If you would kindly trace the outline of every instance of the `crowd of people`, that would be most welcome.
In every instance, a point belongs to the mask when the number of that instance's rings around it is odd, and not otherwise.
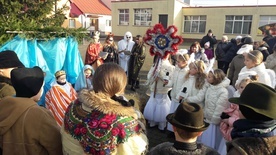
[[[238,36],[228,41],[228,37],[224,35],[219,43],[218,42],[210,29],[205,37],[203,37],[200,42],[195,42],[191,44],[190,49],[186,50],[181,50],[173,57],[176,61],[176,65],[167,62],[168,58],[163,59],[160,68],[155,67],[156,63],[154,63],[148,74],[148,80],[154,82],[150,82],[151,95],[144,110],[144,115],[150,127],[157,126],[162,132],[167,128],[168,132],[168,136],[175,136],[177,143],[166,143],[156,147],[151,150],[150,154],[180,154],[190,154],[188,153],[183,153],[183,149],[187,152],[187,141],[193,139],[192,142],[202,144],[211,148],[221,154],[252,154],[253,146],[257,144],[257,137],[263,140],[269,136],[275,143],[276,127],[275,116],[268,116],[271,110],[260,106],[264,104],[276,106],[276,101],[272,101],[270,97],[275,98],[275,71],[276,63],[274,55],[268,52],[268,48],[271,48],[273,52],[276,52],[276,45],[269,47],[265,41],[255,43],[250,36]],[[184,137],[190,134],[185,133],[186,135],[181,137],[179,129],[169,118],[171,112],[176,114],[171,117],[178,117],[178,123],[185,119],[177,116],[180,108],[185,108],[187,103],[195,103],[203,109],[204,121],[210,125],[203,133],[197,134],[190,138]],[[254,144],[249,144],[249,140],[245,140],[248,145],[236,146],[235,140],[242,137],[251,138]],[[271,152],[266,154],[275,154],[276,147],[269,143],[265,144],[261,144],[262,149],[257,150],[266,149]],[[262,98],[262,100],[249,100],[246,98],[251,98],[251,93],[255,97]],[[216,70],[214,64],[214,58],[218,63],[218,67]],[[157,76],[151,72],[160,70]],[[240,98],[239,102],[235,101],[233,97]],[[214,153],[206,153],[206,149],[204,149],[205,154],[216,154]],[[247,85],[251,85],[251,89],[247,89]],[[179,142],[183,143],[181,148]],[[188,116],[183,113],[183,117]],[[262,147],[267,144],[267,148]],[[197,152],[193,154],[203,154]],[[260,109],[264,110],[262,114]],[[265,39],[269,42],[272,40]],[[268,125],[260,125],[263,123]],[[215,44],[218,44],[215,49]],[[170,73],[165,75],[166,72]],[[270,92],[272,96],[269,96]]]
[[[275,89],[276,45],[269,46],[274,38],[267,33],[263,41],[255,43],[250,36],[238,36],[229,42],[225,34],[219,43],[211,30],[198,42],[192,43],[189,50],[179,50],[174,57],[175,65],[170,61],[171,54],[161,59],[155,59],[147,75],[149,89],[151,93],[143,112],[135,108],[133,100],[125,98],[124,94],[127,84],[133,92],[140,88],[139,73],[145,61],[146,49],[141,35],[137,35],[134,42],[131,32],[126,32],[123,39],[119,41],[117,47],[112,33],[108,34],[103,44],[99,42],[100,33],[94,32],[92,42],[88,45],[85,57],[83,70],[78,75],[76,83],[72,84],[66,80],[66,72],[62,70],[57,71],[50,90],[45,93],[45,108],[37,104],[43,94],[44,78],[45,74],[41,68],[37,66],[30,68],[25,67],[21,62],[14,51],[0,51],[0,155],[21,154],[35,155],[44,154],[54,155],[103,154],[134,155],[143,154],[156,155],[179,154],[208,154],[212,155],[221,154],[237,155],[262,154],[276,154],[276,94]],[[175,137],[175,142],[166,142],[149,149],[146,127],[156,127],[163,132]],[[217,60],[218,68],[213,67],[215,59]]]

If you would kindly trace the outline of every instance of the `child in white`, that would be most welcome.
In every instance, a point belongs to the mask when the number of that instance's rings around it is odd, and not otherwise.
[[[236,82],[235,86],[237,89],[237,87],[242,79],[243,79],[242,73],[248,71],[255,71],[257,74],[259,78],[259,82],[267,85],[273,88],[275,87],[271,85],[273,84],[272,83],[269,75],[266,71],[266,69],[264,63],[262,62],[263,60],[263,56],[261,52],[257,50],[255,50],[244,54],[245,58],[244,62],[245,64],[245,65],[241,70],[239,74],[238,79]]]
[[[172,89],[170,93],[171,97],[171,101],[170,112],[168,113],[174,113],[177,108],[179,104],[179,99],[175,96],[177,96],[178,92],[180,92],[182,87],[181,87],[185,80],[185,77],[189,70],[188,64],[189,56],[188,54],[177,54],[177,64],[174,71],[172,75],[172,80],[167,81],[163,81],[167,88],[168,87],[172,87]],[[172,126],[169,122],[168,124],[167,129],[168,130],[173,132]]]
[[[221,119],[220,117],[222,112],[228,107],[228,91],[226,87],[228,87],[230,83],[230,80],[226,78],[224,72],[220,69],[215,69],[217,70],[212,71],[214,70],[209,71],[207,78],[208,83],[206,87],[206,92],[203,88],[196,96],[188,97],[187,100],[188,102],[196,100],[197,101],[205,101],[204,111],[204,115],[205,119],[210,125],[208,128],[202,135],[199,139],[200,142],[204,144],[217,150],[222,139],[222,135],[220,131],[219,126]]]
[[[205,65],[203,61],[199,60],[200,61],[194,61],[189,64],[189,72],[190,73],[186,74],[184,83],[182,85],[181,90],[179,93],[178,91],[177,97],[179,100],[179,101],[190,97],[191,96],[196,96],[199,92],[200,90],[205,89],[206,82]],[[203,95],[203,99],[197,102],[192,102],[195,103],[199,104],[203,107],[204,107],[203,100],[204,102],[204,97]],[[180,92],[186,88],[186,93]]]
[[[164,58],[163,60],[160,60],[161,65],[160,69],[156,69],[156,64],[151,68],[147,76],[148,80],[151,81],[150,86],[151,95],[145,107],[144,112],[145,119],[147,119],[150,126],[151,127],[158,125],[158,128],[163,131],[165,129],[166,125],[166,117],[169,113],[171,102],[168,96],[168,92],[170,88],[163,86],[163,79],[166,75],[167,72],[169,72],[169,80],[173,72],[174,68],[174,67],[168,60],[168,58]],[[158,72],[156,78],[155,76],[153,81],[151,80],[156,71]]]

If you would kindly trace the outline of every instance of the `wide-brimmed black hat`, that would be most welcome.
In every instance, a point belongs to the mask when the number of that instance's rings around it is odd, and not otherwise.
[[[272,119],[276,119],[276,93],[275,89],[271,88],[271,87],[261,83],[253,82],[255,83],[249,83],[245,88],[241,94],[240,97],[236,98],[231,98],[228,100],[232,103],[235,103],[244,106],[253,110],[253,112],[260,114]],[[255,114],[251,112],[253,116]]]
[[[202,108],[198,104],[194,103],[183,103],[179,105],[175,112],[170,114],[166,116],[167,121],[177,128],[182,129],[186,131],[193,132],[198,132],[203,131],[207,129],[209,125],[209,123],[205,122]]]
[[[24,67],[24,66],[20,60],[19,59],[17,55],[14,51],[8,50],[0,52],[0,68],[2,69],[11,68],[20,67]]]
[[[43,84],[44,80],[44,74],[41,68],[36,66],[37,67],[29,68],[17,68],[12,70],[11,73],[11,81],[14,88],[16,92],[16,96],[19,97],[25,97],[29,98],[34,96],[38,94]]]

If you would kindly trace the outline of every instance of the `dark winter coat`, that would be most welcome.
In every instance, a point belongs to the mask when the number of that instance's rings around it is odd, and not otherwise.
[[[210,43],[210,48],[214,49],[214,45],[218,42],[217,41],[215,36],[210,37],[209,35],[208,37],[208,34],[202,38],[200,44],[201,47],[204,48],[204,44],[209,41]]]
[[[273,52],[273,48],[276,43],[276,37],[274,37],[270,39],[267,41],[267,43],[269,46],[269,53],[272,54]]]
[[[224,58],[223,57],[223,61],[230,63],[232,60],[237,54],[236,54],[238,50],[237,46],[236,41],[235,39],[231,39],[231,42],[229,43],[228,44],[226,48],[226,50],[228,47],[228,50],[227,50]]]
[[[228,42],[219,42],[215,51],[216,59],[216,60],[221,61],[223,60],[224,56],[225,56],[227,51],[229,50],[230,46],[228,46]]]
[[[266,61],[267,56],[268,58],[269,53],[268,48],[269,50],[269,47],[267,43],[263,43],[265,44],[260,45],[257,50],[259,50],[263,55],[263,61]]]
[[[272,38],[274,37],[272,35],[268,35],[266,36],[262,39],[262,40],[266,42],[266,43]]]

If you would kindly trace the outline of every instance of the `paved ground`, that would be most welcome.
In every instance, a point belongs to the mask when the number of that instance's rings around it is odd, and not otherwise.
[[[135,92],[130,91],[128,85],[126,92],[127,98],[137,98],[135,103],[138,103],[139,105],[140,110],[143,111],[143,108],[147,101],[148,97],[146,94],[147,86],[143,85],[144,82],[145,84],[147,74],[151,66],[153,61],[152,62],[153,57],[151,57],[148,51],[146,58],[145,62],[140,72],[141,84],[141,88]],[[173,141],[173,138],[168,138],[167,136],[167,132],[162,132],[156,127],[152,128],[147,128],[147,134],[149,141],[149,148],[151,148],[163,142],[172,141]],[[86,41],[79,45],[80,54],[84,60],[86,49],[89,43],[89,42]],[[178,48],[185,48],[187,49],[191,43],[184,43]],[[103,43],[105,39],[101,39],[101,43]],[[149,48],[150,47],[147,47],[147,51]]]

